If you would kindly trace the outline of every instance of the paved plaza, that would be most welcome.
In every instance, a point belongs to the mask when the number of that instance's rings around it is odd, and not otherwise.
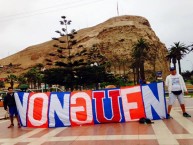
[[[184,118],[182,115],[181,110],[177,101],[176,101],[171,113],[172,119],[155,120],[153,124],[148,125],[142,124],[137,123],[139,122],[116,123],[104,124],[88,126],[70,127],[62,128],[53,128],[49,129],[45,128],[17,128],[17,125],[13,128],[9,129],[6,127],[10,124],[9,120],[0,119],[0,145],[36,145],[193,145],[193,118]],[[193,116],[193,98],[186,98],[187,112]],[[1,106],[0,111],[0,117],[2,118],[4,114],[3,108]]]

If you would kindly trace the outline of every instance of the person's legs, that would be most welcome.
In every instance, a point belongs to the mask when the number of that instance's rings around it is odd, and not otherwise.
[[[18,128],[21,128],[20,121],[19,120],[19,116],[17,114],[16,117],[18,124]]]
[[[190,117],[192,116],[187,113],[186,114],[186,110],[184,100],[184,95],[182,92],[179,96],[178,94],[178,100],[180,104],[181,109],[183,113],[183,116],[186,117]]]
[[[184,114],[186,112],[185,107],[185,105],[184,104],[180,104],[181,109]]]
[[[14,126],[13,120],[14,118],[14,111],[12,107],[9,107],[9,111],[10,119],[11,124],[7,127],[10,128]]]
[[[180,104],[183,114],[184,117],[191,117],[191,114],[190,116],[187,112],[186,114],[185,105],[184,104]]]
[[[171,118],[170,114],[172,107],[172,105],[168,105],[168,115],[167,113],[166,119],[171,119],[172,117]]]
[[[14,122],[13,124],[13,118],[14,118],[11,114],[10,116],[10,121],[13,126]]]
[[[186,112],[185,105],[186,104],[180,104],[183,114],[184,117],[191,117],[191,115],[190,115]]]
[[[17,108],[15,105],[14,109],[14,113],[17,120],[18,126],[19,129],[21,127],[19,118]]]
[[[172,107],[172,105],[168,105],[168,114],[170,114]]]
[[[176,99],[176,97],[173,93],[169,93],[168,107],[168,110],[167,119],[173,118],[170,116],[170,114],[172,107],[172,106]]]

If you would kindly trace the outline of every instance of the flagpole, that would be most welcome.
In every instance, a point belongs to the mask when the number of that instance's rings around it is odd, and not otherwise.
[[[117,2],[117,14],[119,17],[119,12],[118,1]]]

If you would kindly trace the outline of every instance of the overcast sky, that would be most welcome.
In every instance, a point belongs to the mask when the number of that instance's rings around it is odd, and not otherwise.
[[[15,53],[30,46],[42,43],[51,40],[52,37],[57,36],[54,30],[58,30],[61,28],[59,22],[62,15],[66,16],[73,21],[71,27],[77,30],[88,27],[93,26],[105,21],[110,18],[118,15],[117,10],[117,2],[118,6],[119,15],[138,15],[147,18],[150,23],[152,28],[162,43],[164,43],[168,49],[175,42],[180,41],[187,45],[192,44],[193,42],[193,0],[0,0],[0,59]],[[182,70],[193,70],[193,52],[185,57],[182,63]]]

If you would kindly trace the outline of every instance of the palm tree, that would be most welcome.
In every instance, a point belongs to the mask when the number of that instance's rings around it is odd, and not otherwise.
[[[159,44],[154,42],[155,43],[150,44],[149,48],[150,47],[151,47],[151,51],[149,51],[148,56],[148,61],[150,62],[148,62],[152,67],[153,68],[152,71],[152,79],[156,80],[157,79],[156,72],[156,63],[158,59],[159,55],[158,57],[159,49]]]
[[[193,44],[189,45],[188,48],[190,48],[189,52],[192,52],[193,50]]]
[[[35,89],[36,87],[36,83],[38,82],[39,85],[41,81],[42,83],[42,79],[40,71],[37,70],[37,68],[31,68],[29,71],[24,74],[24,77],[26,77],[29,85],[32,87],[32,84]]]
[[[10,82],[10,85],[13,89],[14,83],[17,79],[17,76],[13,74],[11,74],[7,76],[8,82]]]
[[[133,50],[131,56],[132,56],[133,62],[135,62],[137,70],[138,71],[139,69],[140,79],[144,81],[145,79],[144,64],[146,59],[147,59],[149,47],[150,46],[148,42],[147,42],[142,38],[140,38],[133,46]]]
[[[19,76],[18,76],[17,80],[18,80],[19,85],[24,84],[28,83],[27,82],[25,76],[24,78],[24,74],[23,74]]]
[[[19,87],[21,91],[26,92],[26,91],[28,88],[29,87],[27,83],[27,78],[23,76],[25,75],[23,74],[22,74],[17,77],[18,84],[19,82]]]
[[[138,80],[139,80],[139,69],[137,68],[140,68],[136,65],[139,63],[136,63],[135,61],[131,63],[130,67],[132,68],[133,72],[133,82],[135,86],[136,84],[136,79]],[[137,79],[136,77],[136,73],[137,75]]]
[[[182,43],[178,42],[174,42],[174,45],[170,47],[172,48],[169,49],[169,55],[173,56],[175,59],[176,57],[176,59],[178,63],[179,68],[179,72],[181,75],[181,65],[180,61],[189,51],[188,46],[186,46]]]

